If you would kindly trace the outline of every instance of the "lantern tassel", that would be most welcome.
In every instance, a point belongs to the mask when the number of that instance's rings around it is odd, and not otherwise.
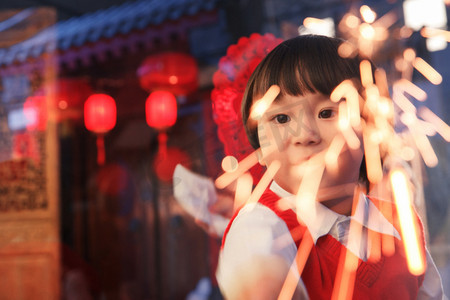
[[[159,156],[164,159],[166,158],[167,154],[167,143],[168,137],[166,132],[160,132],[158,135],[158,140],[159,146],[158,150],[159,152]]]
[[[104,140],[104,136],[100,134],[98,135],[97,136],[97,142],[96,140],[97,148],[97,164],[101,166],[102,165],[104,165],[105,161],[105,151]]]

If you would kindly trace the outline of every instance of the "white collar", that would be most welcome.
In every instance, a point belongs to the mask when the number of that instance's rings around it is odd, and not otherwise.
[[[311,234],[315,243],[317,242],[318,238],[329,233],[335,223],[350,217],[336,213],[319,202],[315,201],[312,205],[305,201],[301,201],[295,205],[295,196],[282,188],[274,181],[271,182],[270,188],[275,194],[291,203],[290,207],[297,207],[298,209],[297,214],[307,227]],[[361,192],[354,215],[349,218],[359,223],[369,229],[383,234],[390,235],[401,239],[399,234],[392,224],[388,221],[371,201]]]

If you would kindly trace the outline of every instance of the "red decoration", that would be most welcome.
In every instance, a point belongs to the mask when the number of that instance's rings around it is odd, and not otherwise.
[[[97,161],[99,165],[103,165],[105,160],[104,140],[103,135],[113,128],[116,123],[116,116],[117,114],[115,101],[111,96],[104,94],[92,94],[86,101],[84,105],[84,119],[86,128],[91,131],[97,134],[97,144],[98,152]]]
[[[148,125],[159,130],[164,130],[171,126],[175,124],[177,117],[177,102],[175,96],[171,92],[165,91],[155,91],[150,94],[146,101],[146,120]]]
[[[169,91],[177,95],[186,95],[198,88],[198,67],[194,58],[188,54],[175,52],[166,52],[150,56],[145,59],[137,71],[140,82],[142,88],[150,92],[156,90],[164,90]]]
[[[154,161],[154,168],[157,175],[160,180],[167,182],[171,182],[175,168],[177,164],[181,164],[187,168],[189,168],[191,164],[189,155],[177,148],[170,147],[166,149],[166,153],[160,152],[157,155]]]
[[[224,145],[225,154],[235,156],[239,161],[254,151],[247,138],[240,114],[240,109],[243,96],[247,82],[255,68],[265,56],[283,40],[278,38],[271,34],[260,35],[255,33],[248,38],[244,37],[240,38],[237,44],[229,46],[227,50],[227,55],[221,58],[219,62],[219,69],[214,73],[213,78],[214,88],[211,95],[213,106],[214,119],[218,127],[218,134],[219,138]],[[263,172],[262,168],[259,166],[250,169],[255,182],[259,180]]]
[[[33,131],[31,130],[45,131],[47,123],[47,117],[46,96],[29,96],[26,100],[23,106],[24,115],[27,121],[27,126],[26,124],[27,130]]]

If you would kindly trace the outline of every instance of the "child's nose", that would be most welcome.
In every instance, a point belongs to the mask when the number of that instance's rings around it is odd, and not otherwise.
[[[299,125],[296,136],[293,137],[294,143],[296,144],[307,145],[311,145],[319,143],[321,140],[321,138],[316,125],[312,119],[308,118],[303,118],[302,122]]]

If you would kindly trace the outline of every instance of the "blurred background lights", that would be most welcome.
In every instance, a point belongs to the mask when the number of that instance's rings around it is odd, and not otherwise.
[[[403,3],[404,16],[405,20],[405,25],[416,31],[420,30],[424,27],[429,27],[433,28],[446,29],[447,21],[446,9],[444,0],[405,0]],[[438,36],[427,38],[426,42],[428,51],[437,51],[445,49],[447,47],[447,43],[444,37]]]
[[[328,36],[333,37],[335,36],[335,26],[333,18],[329,18],[319,19],[317,18],[308,17],[304,19],[303,25],[301,25],[298,29],[299,35],[310,34],[316,34]]]

